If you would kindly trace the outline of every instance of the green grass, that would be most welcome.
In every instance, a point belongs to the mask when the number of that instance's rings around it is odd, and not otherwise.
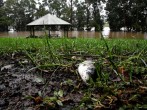
[[[82,39],[82,38],[73,39],[69,39],[63,38],[65,39],[49,39],[49,43],[50,43],[52,48],[56,48],[54,49],[57,50],[62,47],[67,50],[76,51],[84,51],[90,53],[97,54],[103,52],[101,51],[105,51],[106,48],[104,44],[104,41],[99,39],[90,38],[86,38]],[[34,48],[38,49],[42,49],[47,48],[48,44],[47,45],[46,39],[42,39],[28,38],[29,39],[23,38],[0,38],[0,48],[1,48],[0,52],[5,52],[8,50],[12,51],[17,50],[22,50]],[[147,42],[146,40],[142,40],[122,39],[109,39],[111,40],[106,40],[110,49],[110,50],[114,50],[114,51],[118,50],[118,52],[123,53],[126,51],[134,52],[135,51],[139,51],[143,49],[147,50]]]
[[[103,55],[107,55],[108,51],[103,40],[91,38],[84,39],[80,38],[76,39],[65,39],[67,38],[61,39],[48,39],[48,43],[46,39],[42,39],[28,38],[30,39],[22,38],[0,38],[0,53],[4,53],[18,51],[27,51],[36,50],[36,53],[40,55],[42,55],[42,51],[44,54],[48,54],[50,52],[57,55],[57,56],[60,54],[70,54],[78,52],[80,53],[81,51],[81,55]],[[140,53],[142,55],[144,53],[147,51],[147,42],[146,40],[142,40],[118,39],[110,39],[105,41],[108,43],[109,51],[112,53],[110,54],[119,55],[125,55],[129,56],[136,55]],[[141,53],[139,52],[143,52]]]
[[[131,102],[133,100],[138,101],[138,99],[133,99],[131,98],[134,96],[136,98],[137,95],[140,94],[139,96],[143,94],[139,87],[146,89],[147,83],[146,84],[147,70],[147,40],[123,39],[109,39],[105,40],[100,39],[88,38],[66,39],[68,38],[58,39],[43,39],[27,38],[29,39],[23,38],[0,38],[0,55],[10,54],[19,52],[23,52],[32,62],[36,67],[42,71],[48,71],[48,73],[52,72],[54,73],[58,68],[63,73],[66,71],[75,72],[77,70],[73,66],[78,63],[82,61],[88,57],[92,57],[96,61],[96,65],[98,74],[98,79],[96,83],[91,82],[91,85],[87,89],[82,91],[83,97],[81,100],[80,105],[78,105],[77,109],[84,108],[89,106],[94,107],[102,106],[102,102],[106,100],[114,100],[110,104],[114,102],[119,103],[123,103],[124,105],[121,105],[120,109],[131,108],[138,108],[142,106],[142,105],[126,105],[125,101],[123,100],[124,96],[128,96],[132,95],[129,101]],[[111,74],[115,75],[121,79],[120,83],[111,81],[110,78]],[[93,95],[95,91],[99,91],[101,94],[97,100]],[[55,101],[62,105],[61,100],[60,102],[60,97],[55,95],[56,100]],[[55,102],[53,101],[51,96],[49,99],[45,98],[45,101]],[[118,70],[119,68],[123,68],[125,72],[124,74]],[[55,93],[61,93],[63,94],[60,90]],[[147,106],[143,103],[144,108]],[[73,56],[77,58],[73,60]],[[72,79],[70,83],[76,79]],[[76,89],[80,91],[80,88]],[[119,99],[119,100],[115,100],[115,98]],[[134,91],[136,91],[135,96]],[[130,95],[130,91],[132,92]],[[96,92],[96,94],[100,94],[98,93]],[[118,101],[121,100],[123,102]]]
[[[0,38],[0,54],[4,54],[16,52],[21,51],[27,54],[32,61],[38,68],[47,69],[51,67],[53,68],[60,65],[63,66],[71,66],[72,64],[78,62],[72,59],[73,56],[80,57],[80,61],[86,58],[87,57],[93,57],[98,63],[102,64],[103,68],[106,68],[106,72],[111,69],[116,69],[123,66],[124,67],[130,71],[132,71],[131,68],[134,68],[132,72],[137,71],[139,67],[143,71],[146,66],[147,60],[147,40],[143,40],[121,39],[107,39],[105,44],[104,40],[99,39],[89,38],[81,39],[83,38],[71,39],[64,38],[62,39],[43,39],[27,38],[29,39],[23,38]],[[109,65],[103,64],[106,60],[111,63]],[[108,68],[107,66],[109,66],[109,70]],[[106,45],[107,43],[108,47]]]
[[[107,54],[107,50],[104,41],[99,39],[90,38],[84,39],[80,38],[76,39],[51,39],[47,40],[49,41],[48,43],[46,39],[38,39],[28,38],[30,39],[22,38],[0,38],[0,53],[10,52],[17,51],[22,50],[20,51],[36,49],[37,54],[38,53],[42,52],[44,53],[48,53],[50,50],[57,55],[61,53],[68,54],[79,51],[83,52],[87,54],[93,55],[97,55],[102,54],[106,52]],[[146,51],[147,49],[147,42],[146,40],[142,40],[118,39],[109,39],[111,40],[106,40],[110,51],[111,51],[112,54],[121,55],[129,54],[130,55],[134,54],[138,54],[142,51]]]

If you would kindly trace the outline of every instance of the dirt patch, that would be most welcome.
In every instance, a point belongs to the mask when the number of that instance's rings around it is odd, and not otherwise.
[[[68,108],[68,109],[72,108],[78,102],[79,102],[82,95],[79,93],[72,92],[77,82],[75,79],[77,79],[77,75],[73,73],[63,72],[42,73],[42,72],[32,68],[34,68],[34,67],[32,63],[23,55],[18,54],[17,56],[16,54],[14,59],[11,55],[0,56],[0,65],[1,69],[0,76],[0,109],[16,110],[23,110],[21,109],[29,110],[40,109],[44,106],[37,105],[41,103],[39,101],[39,103],[35,101],[37,97],[43,97],[41,98],[50,97],[58,98],[54,100],[49,102],[54,104],[57,101],[57,99],[61,98],[60,101],[62,98],[62,102],[66,103],[69,101],[68,105],[64,104],[67,106],[58,107],[60,106],[56,103],[58,105],[49,105],[54,109],[60,108],[64,109]],[[65,90],[64,91],[63,95],[67,98],[63,100],[63,96],[61,97],[55,96],[55,92],[61,91]],[[73,99],[76,103],[74,105],[73,101]],[[72,104],[70,106],[70,102],[71,100]],[[68,100],[69,96],[71,98]],[[45,109],[47,108],[42,108]]]

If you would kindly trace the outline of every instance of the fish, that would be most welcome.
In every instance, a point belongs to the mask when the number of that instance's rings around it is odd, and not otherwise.
[[[96,68],[94,64],[95,64],[95,62],[91,60],[86,60],[80,63],[79,64],[78,68],[78,72],[82,80],[87,84],[90,79],[90,78],[95,82],[97,78]]]

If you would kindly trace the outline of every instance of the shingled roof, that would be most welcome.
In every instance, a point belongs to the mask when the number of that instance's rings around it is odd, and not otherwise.
[[[29,26],[36,26],[47,25],[51,25],[49,26],[54,25],[71,25],[71,24],[53,15],[49,14],[46,15],[26,25]]]

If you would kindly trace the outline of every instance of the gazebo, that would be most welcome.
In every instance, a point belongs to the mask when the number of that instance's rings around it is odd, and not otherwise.
[[[44,16],[26,25],[30,27],[30,34],[31,36],[35,36],[35,32],[34,27],[37,26],[48,26],[49,32],[49,37],[51,37],[50,31],[50,27],[53,26],[63,26],[64,28],[64,37],[65,35],[65,27],[67,27],[67,38],[68,36],[68,26],[72,25],[71,24],[53,15],[49,14],[48,14]]]

